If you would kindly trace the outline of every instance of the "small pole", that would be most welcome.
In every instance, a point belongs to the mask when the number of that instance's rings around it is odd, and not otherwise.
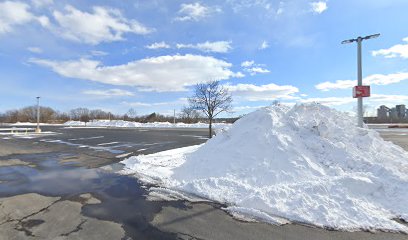
[[[360,36],[354,39],[345,40],[340,43],[343,44],[347,44],[355,42],[357,42],[357,59],[358,77],[357,81],[358,80],[357,84],[358,86],[362,86],[362,41],[365,40],[376,38],[380,36],[380,34],[372,34],[374,35],[370,35],[363,37]],[[357,123],[358,127],[363,127],[363,100],[361,96],[360,97],[356,97],[358,98],[357,111]]]
[[[359,37],[357,39],[357,46],[358,64],[358,86],[362,86],[362,43],[362,39],[363,38]],[[362,97],[358,97],[358,127],[363,127],[363,99]]]
[[[39,126],[40,118],[40,104],[39,106],[40,97],[36,97],[37,99],[37,126],[35,132],[37,133],[41,133],[41,130]]]
[[[176,119],[175,108],[174,111],[173,124],[177,123],[176,122]]]

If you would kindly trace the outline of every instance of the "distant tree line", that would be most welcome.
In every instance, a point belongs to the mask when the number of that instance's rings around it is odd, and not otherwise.
[[[63,123],[71,120],[76,121],[88,122],[94,120],[121,120],[145,123],[154,122],[168,122],[172,123],[174,120],[174,116],[166,116],[155,112],[145,115],[138,115],[135,109],[130,109],[124,114],[115,114],[99,109],[77,108],[71,110],[67,112],[62,112],[49,107],[42,106],[40,109],[40,123]],[[37,120],[37,106],[29,106],[19,109],[9,110],[3,113],[0,113],[0,122],[4,123],[27,122],[35,123]],[[190,107],[183,107],[178,115],[177,113],[175,120],[177,123],[181,122],[186,123],[206,122],[207,118],[197,110],[193,109]],[[234,122],[237,118],[225,118],[223,119],[217,119],[216,122]]]

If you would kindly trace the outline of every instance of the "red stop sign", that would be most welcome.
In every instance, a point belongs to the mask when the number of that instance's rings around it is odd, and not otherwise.
[[[353,89],[353,98],[366,97],[370,97],[370,86],[355,86]]]

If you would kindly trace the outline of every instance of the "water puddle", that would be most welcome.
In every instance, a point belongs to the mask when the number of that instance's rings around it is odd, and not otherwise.
[[[105,167],[102,169],[89,169],[75,166],[75,164],[60,164],[57,160],[72,157],[68,154],[33,154],[31,155],[15,155],[16,158],[34,163],[37,167],[18,166],[4,167],[0,167],[0,197],[4,197],[33,192],[48,196],[60,196],[63,198],[70,198],[83,193],[91,193],[102,202],[101,204],[89,205],[84,206],[82,210],[83,215],[104,220],[114,221],[123,224],[126,233],[133,239],[177,239],[175,234],[161,232],[150,224],[156,214],[159,213],[164,206],[171,206],[179,208],[185,208],[184,201],[174,201],[166,202],[145,200],[148,193],[136,178],[116,174],[105,169],[117,170],[121,168],[120,164],[115,164],[110,167]]]

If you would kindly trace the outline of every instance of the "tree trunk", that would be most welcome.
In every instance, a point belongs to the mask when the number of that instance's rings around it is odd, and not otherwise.
[[[212,136],[212,120],[214,119],[210,118],[209,121],[209,137],[211,140]]]

